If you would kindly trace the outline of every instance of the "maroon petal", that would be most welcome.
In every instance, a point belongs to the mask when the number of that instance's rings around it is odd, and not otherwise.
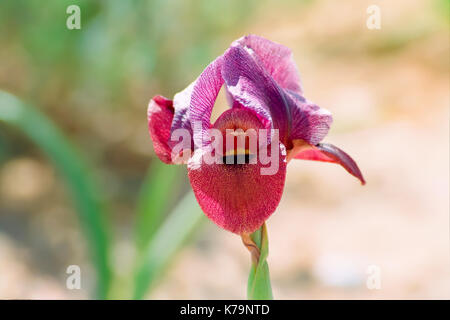
[[[318,161],[335,163],[339,164],[347,170],[351,174],[360,180],[363,185],[366,183],[361,172],[355,161],[346,153],[342,150],[332,144],[320,143],[314,146],[310,146],[310,148],[302,148],[302,150],[293,157],[296,159],[311,160]]]
[[[261,175],[260,169],[264,166],[259,162],[255,164],[207,164],[203,161],[197,166],[188,166],[189,179],[197,200],[207,217],[222,228],[238,234],[255,232],[275,210],[282,196],[286,171],[286,164],[280,150],[280,162],[278,172],[273,175]],[[200,148],[195,152],[201,152]]]
[[[291,90],[301,94],[302,90],[300,82],[300,78],[290,49],[280,44],[276,43],[255,35],[247,35],[235,41],[234,45],[240,45],[252,49],[253,54],[257,55],[266,70],[282,88]]]
[[[207,217],[221,227],[237,234],[250,233],[258,229],[275,210],[282,196],[286,172],[286,158],[284,145],[277,143],[275,150],[278,154],[273,159],[273,163],[263,164],[261,160],[261,149],[257,150],[256,163],[251,161],[241,164],[214,163],[209,165],[204,159],[204,153],[208,148],[198,148],[188,164],[188,175],[197,200]],[[218,118],[213,127],[224,134],[230,129],[241,129],[245,131],[249,129],[259,130],[264,128],[264,124],[260,122],[257,116],[252,110],[235,108],[225,112]],[[260,169],[270,167],[278,169],[267,175]],[[270,156],[271,145],[267,146],[265,142],[260,148],[268,148],[267,152]],[[219,151],[221,157],[225,155]],[[233,155],[238,156],[238,151]]]
[[[171,100],[161,96],[156,96],[150,101],[147,112],[149,132],[151,137],[156,155],[165,163],[172,164],[171,149],[168,144],[171,132],[171,125],[174,114],[173,104]]]
[[[239,105],[254,111],[259,115],[272,123],[274,129],[278,129],[281,142],[286,144],[291,126],[291,114],[285,94],[272,77],[266,71],[258,59],[250,54],[250,49],[239,46],[230,47],[224,57],[224,61],[222,74],[226,84],[228,92],[234,101]]]

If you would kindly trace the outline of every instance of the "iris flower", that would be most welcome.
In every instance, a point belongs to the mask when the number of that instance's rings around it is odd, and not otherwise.
[[[150,101],[148,109],[149,130],[155,152],[162,161],[168,164],[187,164],[189,179],[197,200],[206,216],[219,226],[240,235],[250,234],[260,228],[276,209],[281,199],[285,181],[287,163],[293,159],[311,160],[337,163],[364,184],[364,179],[355,161],[346,153],[334,145],[321,142],[328,132],[332,121],[332,113],[305,99],[297,69],[290,50],[286,47],[255,35],[249,35],[234,41],[225,53],[209,64],[199,77],[184,90],[175,95],[173,100],[157,95]],[[241,148],[225,146],[214,149],[213,154],[223,161],[208,162],[203,158],[212,148],[217,136],[210,133],[212,128],[223,135],[224,140],[230,137],[233,141],[239,134],[232,132],[240,129],[245,132],[253,130],[258,141],[257,150],[250,150],[248,136]],[[220,89],[224,88],[230,108],[221,114],[215,122],[211,124],[211,113]],[[262,174],[262,169],[269,167],[257,156],[264,151],[276,160],[276,171],[270,174]],[[257,133],[268,130],[267,139]],[[181,149],[179,142],[184,139]],[[243,161],[235,161],[241,157]]]

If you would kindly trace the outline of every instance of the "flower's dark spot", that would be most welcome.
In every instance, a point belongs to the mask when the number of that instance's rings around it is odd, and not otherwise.
[[[248,164],[254,159],[256,155],[247,153],[243,153],[241,154],[237,154],[225,155],[222,160],[224,165],[239,165]]]

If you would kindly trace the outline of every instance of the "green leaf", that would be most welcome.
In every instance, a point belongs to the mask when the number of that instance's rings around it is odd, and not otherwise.
[[[111,279],[111,272],[109,264],[109,250],[108,225],[104,215],[104,209],[99,197],[100,193],[98,189],[91,179],[90,172],[75,149],[58,128],[43,114],[37,109],[21,101],[11,94],[0,91],[0,121],[18,128],[43,151],[52,162],[66,182],[75,203],[79,220],[87,240],[87,244],[97,273],[97,298],[102,299],[106,298],[109,290]]]
[[[165,211],[170,200],[177,186],[176,180],[180,178],[180,167],[172,165],[165,164],[157,160],[151,166],[147,174],[140,192],[137,205],[136,228],[136,242],[139,255],[145,250],[149,242],[160,225],[163,220]]]
[[[152,288],[175,254],[187,241],[189,237],[198,226],[203,217],[203,215],[193,193],[188,192],[173,211],[159,228],[152,238],[149,244],[145,254],[139,261],[135,275],[135,284],[134,299],[142,299],[148,290]]]
[[[266,226],[264,223],[261,228],[256,231],[250,236],[260,251],[259,261],[255,263],[252,259],[252,264],[248,280],[247,295],[249,300],[266,300],[273,299],[270,277],[268,263],[267,264],[268,248],[268,239]]]

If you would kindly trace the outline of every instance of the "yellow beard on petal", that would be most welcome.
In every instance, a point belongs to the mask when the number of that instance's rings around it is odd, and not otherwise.
[[[227,150],[225,154],[225,156],[234,156],[245,155],[249,155],[250,153],[249,149],[237,148],[235,149]]]
[[[234,149],[226,151],[223,157],[223,163],[226,164],[256,164],[256,154],[252,154],[249,149],[237,148],[238,149]]]

